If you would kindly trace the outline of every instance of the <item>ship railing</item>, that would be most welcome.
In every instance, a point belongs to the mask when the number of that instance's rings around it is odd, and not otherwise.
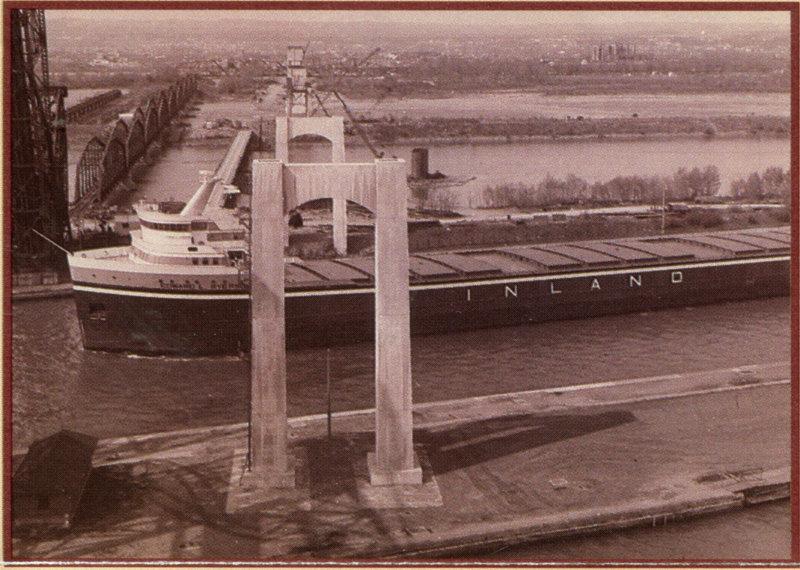
[[[140,199],[136,204],[135,208],[137,212],[146,211],[155,212],[159,212],[159,203],[156,201],[144,199]]]

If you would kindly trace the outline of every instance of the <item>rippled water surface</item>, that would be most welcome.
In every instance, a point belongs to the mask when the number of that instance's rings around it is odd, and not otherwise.
[[[708,306],[412,338],[412,360],[415,401],[421,402],[566,385],[790,360],[789,298],[776,298]],[[249,363],[236,357],[189,359],[138,357],[83,350],[72,299],[54,299],[13,303],[13,432],[15,449],[25,448],[34,439],[65,427],[102,437],[246,421],[248,405]],[[330,349],[333,410],[372,407],[374,346],[367,343]],[[291,350],[287,356],[289,413],[294,416],[325,411],[326,351],[321,349]]]

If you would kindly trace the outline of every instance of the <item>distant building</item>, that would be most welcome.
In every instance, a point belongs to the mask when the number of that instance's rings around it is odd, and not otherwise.
[[[592,62],[614,62],[624,60],[631,60],[636,59],[637,53],[636,45],[631,43],[626,44],[620,43],[611,43],[606,45],[593,45],[591,49],[591,56],[590,58]]]

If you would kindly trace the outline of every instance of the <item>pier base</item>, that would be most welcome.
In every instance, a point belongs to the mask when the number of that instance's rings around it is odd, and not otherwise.
[[[296,482],[296,476],[293,464],[289,465],[285,470],[277,470],[273,469],[257,470],[255,469],[247,471],[243,477],[243,481],[248,479],[257,482],[265,487],[269,487],[289,489],[295,488]]]
[[[271,507],[280,502],[297,506],[302,510],[311,510],[310,492],[308,485],[308,464],[306,455],[302,453],[289,455],[287,469],[282,471],[269,470],[261,471],[247,468],[247,450],[235,452],[228,489],[225,509],[226,513],[231,514],[256,507],[261,504],[269,503]]]
[[[414,468],[409,470],[386,472],[377,469],[375,453],[367,453],[366,472],[361,471],[362,467],[354,466],[359,505],[372,509],[420,508],[439,507],[443,506],[443,501],[436,475],[422,451],[414,453]],[[360,463],[364,466],[363,458]]]
[[[399,485],[422,485],[422,470],[419,463],[418,457],[414,453],[414,467],[407,469],[384,470],[378,465],[377,458],[375,453],[367,453],[367,462],[370,478],[371,485],[376,486]]]

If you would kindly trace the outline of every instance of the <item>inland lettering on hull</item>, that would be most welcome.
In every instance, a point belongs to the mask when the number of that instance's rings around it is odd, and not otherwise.
[[[642,278],[641,274],[633,275],[629,275],[629,287],[642,287]],[[683,282],[683,275],[682,271],[672,271],[670,275],[670,282],[673,284],[679,284]],[[602,287],[599,278],[593,278],[590,285],[590,291],[598,290],[602,290]],[[554,282],[550,281],[550,294],[560,294],[564,291],[555,287]],[[505,295],[507,297],[511,294],[516,297],[516,285],[513,286],[513,292],[507,284]]]

